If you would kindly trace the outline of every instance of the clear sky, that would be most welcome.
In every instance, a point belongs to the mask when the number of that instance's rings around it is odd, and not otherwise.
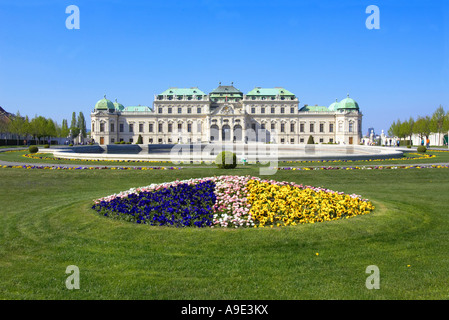
[[[0,0],[0,105],[7,111],[32,117],[37,114],[52,118],[59,123],[65,118],[70,122],[72,111],[81,112],[88,118],[96,102],[106,94],[109,100],[117,100],[124,105],[151,105],[155,95],[170,87],[198,87],[207,93],[217,87],[219,82],[233,84],[245,93],[256,87],[284,87],[298,96],[301,105],[328,105],[349,95],[358,102],[363,114],[363,134],[370,127],[387,131],[393,120],[430,114],[440,105],[449,110],[449,1],[379,0],[308,0],[304,1],[206,0],[173,1],[93,0]],[[66,29],[66,6],[74,4],[80,9],[80,29]],[[380,29],[368,29],[364,23],[370,15],[365,11],[368,5],[377,5],[380,12]]]

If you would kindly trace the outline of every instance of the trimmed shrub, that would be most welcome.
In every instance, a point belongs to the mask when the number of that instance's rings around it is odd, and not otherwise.
[[[312,135],[310,135],[308,139],[307,144],[315,144],[314,139]]]
[[[217,156],[215,160],[215,163],[219,169],[231,169],[236,168],[237,164],[237,161],[236,154],[230,151],[221,151]]]
[[[143,139],[141,135],[139,135],[137,140],[136,144],[143,144]]]
[[[417,147],[417,151],[423,153],[424,153],[428,150],[427,149],[425,146],[421,146],[421,145]]]
[[[71,144],[70,142],[69,146],[73,146],[72,142]]]
[[[29,152],[32,153],[37,153],[39,150],[37,146],[30,146],[29,148]]]
[[[47,143],[46,145],[45,143],[44,148],[49,148],[50,147]]]

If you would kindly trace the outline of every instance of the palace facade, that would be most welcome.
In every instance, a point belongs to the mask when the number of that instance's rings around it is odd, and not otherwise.
[[[316,143],[359,144],[362,136],[362,114],[356,101],[348,96],[340,102],[336,101],[329,106],[299,106],[300,101],[296,95],[282,87],[268,88],[256,87],[245,94],[232,85],[220,85],[208,94],[196,87],[190,88],[170,88],[155,96],[153,106],[124,106],[116,100],[112,102],[105,97],[97,102],[91,114],[91,138],[100,145],[117,143],[122,141],[136,143],[141,135],[143,144],[162,144],[210,142],[245,142],[256,141],[285,144],[306,144],[311,135]]]

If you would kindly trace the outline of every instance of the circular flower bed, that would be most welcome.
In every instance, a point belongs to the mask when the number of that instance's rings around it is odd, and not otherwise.
[[[216,176],[211,177],[170,182],[132,189],[95,200],[92,208],[103,216],[144,224],[160,226],[189,227],[230,227],[234,228],[249,227],[285,226],[335,220],[370,213],[374,208],[371,202],[354,193],[350,195],[327,189],[301,185],[295,183],[261,179],[257,177],[245,176]]]

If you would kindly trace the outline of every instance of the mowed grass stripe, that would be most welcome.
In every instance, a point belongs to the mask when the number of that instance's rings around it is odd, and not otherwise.
[[[344,192],[361,194],[374,202],[376,209],[372,214],[344,220],[283,228],[230,230],[214,229],[174,229],[143,226],[105,218],[90,210],[91,201],[96,198],[131,188],[160,182],[230,173],[257,175],[258,171],[251,169],[229,171],[212,169],[187,169],[176,172],[137,172],[89,171],[65,172],[13,169],[1,169],[2,182],[0,195],[2,210],[0,297],[6,299],[372,299],[447,298],[446,280],[448,221],[444,206],[448,199],[447,194],[436,192],[448,187],[448,169],[380,171],[279,172],[271,178],[324,187]],[[65,268],[72,263],[80,268],[81,290],[71,291],[65,288]],[[376,264],[381,271],[381,290],[368,290],[365,286],[365,267]]]

